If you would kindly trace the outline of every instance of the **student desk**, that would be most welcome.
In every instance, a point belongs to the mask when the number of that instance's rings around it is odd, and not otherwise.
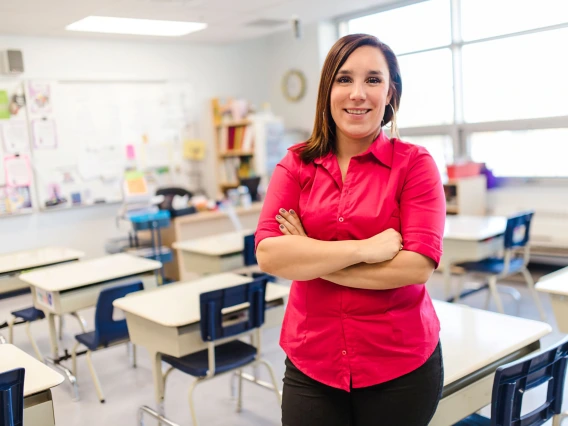
[[[568,267],[543,276],[537,283],[535,287],[537,291],[549,294],[556,321],[559,329],[563,333],[568,333]]]
[[[172,247],[178,251],[178,259],[181,278],[183,280],[187,279],[191,273],[201,274],[227,272],[239,268],[243,267],[244,236],[254,232],[250,230],[232,232],[219,234],[208,237],[173,243]]]
[[[444,296],[447,300],[453,293],[451,282],[451,268],[454,263],[468,261],[477,261],[497,254],[504,249],[504,237],[507,221],[507,217],[495,216],[482,216],[448,215],[446,219],[443,243],[443,254],[440,264],[442,268],[444,287]]]
[[[434,301],[434,306],[441,323],[441,338],[444,363],[444,386],[442,398],[430,426],[448,426],[471,414],[490,403],[495,369],[499,366],[518,359],[540,348],[540,338],[551,332],[550,324],[439,301]]]
[[[137,280],[142,280],[146,289],[157,285],[156,273],[162,266],[160,262],[130,255],[121,253],[74,263],[45,268],[21,275],[21,279],[31,285],[34,302],[34,306],[44,312],[48,321],[51,347],[53,360],[47,360],[52,362],[64,371],[75,388],[75,394],[78,398],[75,378],[67,369],[60,365],[60,360],[55,324],[55,316],[76,312],[96,305],[99,294],[102,289]],[[65,355],[63,360],[69,357]]]
[[[63,382],[63,376],[53,370],[18,348],[10,344],[0,345],[0,372],[3,372],[18,368],[25,368],[24,391],[24,425],[29,426],[55,426],[54,412],[51,392],[51,388],[56,386]]]
[[[53,265],[77,260],[84,257],[84,253],[80,251],[59,247],[46,247],[0,255],[0,293],[5,293],[27,288],[27,284],[18,278],[19,274],[24,271],[31,269]]]
[[[152,362],[156,401],[161,410],[164,393],[161,371],[161,353],[179,357],[184,356],[207,348],[206,343],[201,340],[199,295],[202,293],[247,283],[252,281],[252,278],[229,273],[206,276],[193,281],[176,283],[148,291],[133,294],[115,301],[114,307],[124,310],[132,343],[144,347],[149,351]],[[264,327],[276,327],[281,325],[284,313],[284,305],[290,289],[286,286],[268,283],[266,293],[267,306]]]

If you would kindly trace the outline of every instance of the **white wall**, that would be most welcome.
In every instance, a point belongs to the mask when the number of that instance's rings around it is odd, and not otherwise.
[[[21,79],[100,80],[188,80],[193,83],[197,104],[201,106],[197,122],[197,136],[212,144],[213,134],[209,102],[212,97],[221,96],[244,97],[259,105],[268,98],[268,83],[266,77],[266,62],[263,58],[265,43],[261,40],[228,46],[168,44],[65,39],[16,37],[0,36],[0,49],[12,48],[23,50],[26,73],[22,75]],[[119,205],[108,205],[61,211],[44,212],[18,217],[0,219],[0,253],[52,244],[60,244],[85,251],[90,257],[104,254],[104,244],[107,238],[122,235],[115,230],[114,217]],[[213,156],[209,155],[206,163],[204,180],[210,195],[215,195],[216,183],[214,177]]]

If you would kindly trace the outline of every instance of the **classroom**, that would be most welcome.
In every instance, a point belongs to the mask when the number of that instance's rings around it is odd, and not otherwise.
[[[568,2],[562,0],[130,0],[23,0],[0,3],[0,426],[198,425],[215,426],[568,426],[568,149],[568,67],[562,51],[568,43]]]

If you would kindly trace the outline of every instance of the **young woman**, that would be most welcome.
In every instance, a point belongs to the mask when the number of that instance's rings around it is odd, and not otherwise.
[[[373,36],[358,34],[343,37],[330,49],[321,74],[314,129],[309,141],[293,146],[277,166],[271,179],[256,233],[257,257],[262,271],[293,280],[280,342],[287,355],[283,394],[282,421],[284,426],[426,426],[436,410],[443,386],[443,368],[439,337],[439,322],[424,284],[430,277],[441,257],[445,214],[445,199],[440,177],[433,159],[425,149],[384,135],[383,127],[391,122],[391,136],[396,133],[396,113],[400,104],[402,85],[397,59],[391,49]]]

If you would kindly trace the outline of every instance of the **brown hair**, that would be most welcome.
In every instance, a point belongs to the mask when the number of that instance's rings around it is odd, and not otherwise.
[[[332,117],[330,109],[330,95],[334,80],[338,71],[352,53],[361,46],[371,46],[377,48],[383,53],[388,65],[390,77],[390,85],[389,89],[391,96],[390,104],[386,105],[381,126],[391,122],[391,134],[397,134],[396,121],[396,116],[393,112],[398,111],[402,90],[402,83],[397,59],[391,48],[373,36],[365,34],[352,34],[343,37],[336,42],[330,50],[325,60],[321,74],[316,109],[316,115],[312,134],[305,145],[301,147],[300,157],[303,162],[308,163],[319,157],[323,156],[331,151],[336,153],[335,135],[336,125]]]

